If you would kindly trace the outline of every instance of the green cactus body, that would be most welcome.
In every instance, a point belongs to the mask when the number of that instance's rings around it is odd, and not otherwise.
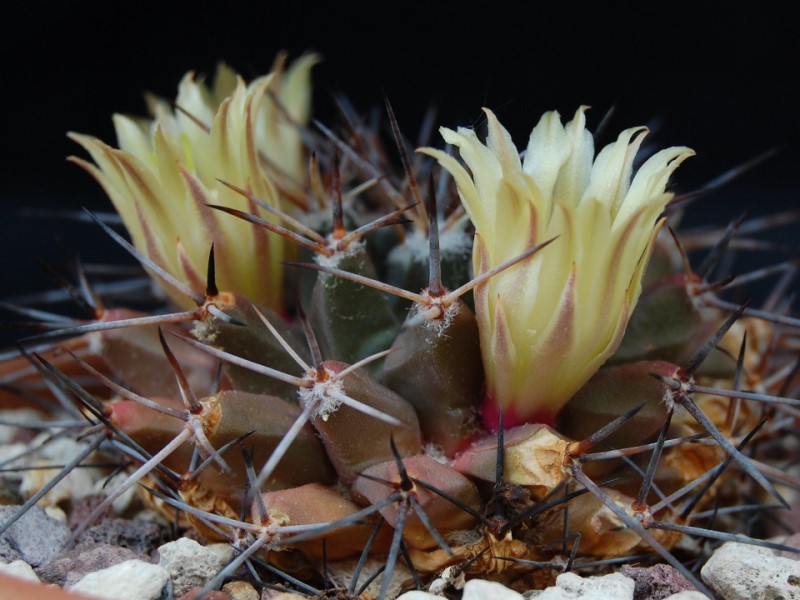
[[[298,407],[276,397],[232,391],[224,391],[203,401],[205,434],[215,448],[220,448],[249,432],[248,443],[254,450],[253,460],[263,464],[301,411]],[[264,489],[271,490],[283,489],[314,482],[325,484],[334,483],[333,469],[322,446],[309,424],[298,435],[279,467],[264,485]],[[180,432],[182,422],[170,416],[159,414],[132,401],[126,400],[110,405],[112,422],[149,452],[155,454]],[[223,458],[233,471],[226,473],[216,466],[204,469],[197,476],[197,484],[229,505],[235,513],[241,510],[241,491],[247,482],[245,466],[241,452],[227,452]],[[191,444],[185,443],[162,463],[177,473],[188,473],[193,448]],[[181,402],[163,399],[162,404],[178,409]]]
[[[559,431],[570,438],[578,440],[588,437],[601,425],[610,422],[621,414],[640,405],[645,405],[623,426],[602,442],[610,448],[622,448],[638,444],[656,434],[663,425],[668,411],[663,385],[652,376],[656,373],[671,373],[678,369],[676,365],[662,361],[641,361],[633,363],[604,367],[566,405],[560,416]]]
[[[620,347],[608,363],[615,364],[643,359],[654,360],[665,360],[678,364],[686,362],[720,326],[724,318],[720,311],[699,305],[690,293],[690,283],[686,275],[675,274],[653,282],[644,290],[628,325]],[[723,363],[728,367],[722,375],[731,376],[733,361],[728,360]],[[719,361],[712,358],[707,364],[708,369],[712,361],[718,365]],[[663,315],[671,315],[667,320]]]
[[[377,383],[365,372],[357,370],[345,376],[341,382],[341,392],[352,398],[397,419],[401,423],[396,426],[378,421],[349,406],[340,406],[330,413],[326,412],[312,416],[312,422],[321,436],[339,476],[346,482],[351,483],[359,473],[371,465],[391,459],[390,440],[394,439],[402,456],[416,455],[421,449],[422,441],[418,418],[410,403],[387,388]],[[322,368],[335,373],[342,371],[348,365],[335,361],[327,361]]]
[[[90,334],[89,338],[93,353],[101,357],[108,369],[112,370],[118,379],[130,388],[145,396],[176,397],[179,392],[172,369],[164,360],[164,354],[158,342],[158,327],[154,325],[116,329]],[[212,381],[213,363],[209,356],[185,346],[177,349],[178,356],[192,388],[200,393],[209,389]],[[118,309],[106,310],[103,317],[106,321],[135,318],[146,316],[141,312]]]
[[[296,370],[296,365],[277,340],[265,327],[253,309],[254,305],[247,300],[232,294],[225,294],[225,302],[220,303],[221,309],[239,324],[234,324],[215,319],[208,318],[195,324],[192,330],[193,335],[199,340],[248,360],[269,366],[283,372],[292,372]],[[296,389],[290,384],[255,373],[251,370],[229,363],[224,363],[225,372],[237,390],[260,394],[271,394],[290,400],[296,399]],[[296,328],[289,326],[285,320],[264,307],[260,307],[259,311],[270,319],[271,324],[278,328],[280,334],[289,344],[308,359],[307,353]]]
[[[427,235],[413,229],[402,243],[396,245],[386,259],[386,281],[395,286],[408,290],[423,290],[429,285],[429,256]],[[440,258],[443,286],[449,289],[457,289],[471,279],[470,257],[472,244],[471,237],[459,227],[451,226],[440,233]],[[396,312],[404,318],[411,307],[410,303],[394,296],[391,300]],[[470,296],[464,298],[471,310],[475,310]]]
[[[342,496],[336,488],[323,486],[319,483],[311,483],[288,489],[263,493],[262,498],[264,508],[269,519],[297,524],[308,524],[339,521],[359,512],[360,506]],[[360,555],[377,523],[377,518],[365,518],[351,525],[341,527],[304,541],[290,544],[291,549],[298,549],[308,556],[333,560],[339,560]],[[385,551],[390,535],[390,527],[383,527],[374,546],[376,550]],[[263,519],[256,509],[254,501],[253,522]]]
[[[476,320],[466,304],[459,301],[453,308],[453,315],[447,319],[446,325],[420,320],[416,313],[412,313],[393,343],[393,351],[385,360],[383,374],[384,383],[411,403],[417,413],[425,440],[439,447],[450,457],[466,447],[479,431],[477,414],[483,382],[483,373]]]
[[[403,460],[403,465],[409,477],[419,479],[427,482],[436,481],[438,489],[477,511],[480,507],[480,497],[476,486],[468,479],[461,474],[427,456],[419,455]],[[470,529],[475,526],[476,520],[471,515],[436,493],[423,489],[419,489],[417,499],[426,514],[442,533]],[[377,503],[392,492],[392,483],[398,482],[398,468],[394,461],[377,464],[365,470],[352,489],[354,496],[366,503]],[[438,544],[417,515],[408,522],[404,531],[404,538],[411,546],[423,550],[432,550]],[[398,508],[391,504],[380,512],[390,526],[396,526],[399,516]]]
[[[347,362],[353,363],[390,347],[399,327],[384,295],[377,291],[356,283],[320,272],[313,291],[309,318],[324,356]],[[375,270],[363,247],[358,243],[336,261],[338,268],[372,278],[376,277]],[[379,365],[374,363],[367,368],[374,373],[379,370]]]

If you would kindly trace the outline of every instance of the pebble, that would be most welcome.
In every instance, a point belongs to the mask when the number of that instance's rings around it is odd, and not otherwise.
[[[633,600],[635,584],[633,580],[619,573],[614,573],[604,576],[583,578],[573,573],[563,573],[556,579],[556,585],[548,588],[534,598],[538,600]]]
[[[140,560],[134,559],[86,575],[75,584],[66,588],[72,591],[99,598],[110,600],[160,600],[164,594],[164,588],[169,585],[170,579],[169,573],[161,567]]]
[[[90,544],[102,543],[127,548],[142,555],[148,555],[163,542],[163,534],[161,528],[156,524],[149,521],[115,518],[105,520],[88,528],[79,538],[79,544]]]
[[[0,539],[0,559],[9,562],[21,559],[35,568],[46,563],[62,549],[69,535],[69,530],[65,524],[49,517],[41,507],[34,507],[29,510],[6,531]],[[11,517],[19,508],[15,506],[1,506],[0,511],[0,523]]]
[[[75,500],[92,493],[95,483],[102,478],[102,470],[95,468],[79,468],[72,470],[52,489],[40,500],[40,504],[54,505]],[[67,463],[86,450],[87,444],[64,437],[50,440],[51,433],[41,433],[31,444],[42,444],[40,449],[33,458],[27,460],[23,463],[32,467]],[[53,469],[42,468],[26,470],[22,477],[20,491],[25,498],[29,497],[36,493],[49,483],[62,470],[57,468]],[[84,461],[91,464],[93,458],[89,457]]]
[[[90,546],[81,546],[57,556],[46,564],[38,569],[38,574],[42,581],[61,586],[69,586],[75,584],[86,574],[107,568],[125,561],[143,557],[130,549],[104,544],[98,544]]]
[[[39,578],[31,566],[27,563],[21,560],[16,560],[9,563],[0,562],[0,572],[17,578],[33,582],[40,582]]]
[[[231,600],[260,600],[261,594],[250,583],[243,581],[233,581],[226,584],[222,587],[222,591],[228,594]]]
[[[703,593],[693,590],[684,590],[674,594],[654,592],[653,594],[633,595],[631,583],[621,581],[629,577],[609,575],[602,577],[581,578],[577,576],[565,578],[554,586],[542,591],[530,591],[521,596],[516,592],[496,583],[479,580],[471,580],[466,584],[469,589],[469,597],[466,592],[462,600],[492,600],[499,599],[518,600],[522,598],[534,600],[568,600],[588,600],[592,599],[603,600],[615,600],[619,598],[639,600],[709,600]],[[395,600],[442,600],[442,595],[421,591],[408,591]],[[650,569],[640,568],[643,572]],[[602,580],[599,585],[597,580]],[[593,588],[587,591],[587,587]],[[576,584],[577,579],[581,582]]]
[[[453,566],[445,568],[439,576],[430,583],[428,590],[431,594],[445,595],[446,590],[450,588],[457,590],[463,589],[466,581],[463,571]]]
[[[499,583],[488,581],[474,579],[474,580],[467,581],[463,589],[463,593],[462,600],[523,600],[523,596],[519,593],[508,588]]]
[[[180,596],[188,592],[193,588],[203,586],[216,576],[231,560],[233,555],[233,549],[227,544],[213,544],[204,546],[195,541],[188,538],[181,538],[173,542],[169,542],[158,548],[159,557],[158,565],[168,572],[172,581],[174,595]]]
[[[632,579],[635,585],[634,592],[634,600],[665,600],[670,596],[682,591],[695,590],[694,586],[675,568],[666,564],[658,564],[650,567],[637,567],[630,565],[623,565],[620,570],[621,574]]]
[[[83,524],[92,513],[105,499],[106,495],[90,494],[73,501],[67,522],[70,529],[73,530]],[[96,523],[100,523],[103,519],[110,518],[112,514],[110,507],[96,517]]]
[[[67,516],[63,509],[58,506],[44,506],[45,513],[51,518],[62,523],[67,524],[68,520]]]
[[[110,478],[103,477],[95,482],[93,487],[92,494],[102,496],[104,500],[105,497],[114,494],[127,480],[129,475],[126,471],[122,471]],[[114,514],[119,515],[124,513],[130,509],[137,501],[139,491],[136,485],[130,487],[112,502],[112,510]]]
[[[787,558],[777,556],[767,548],[738,543],[728,542],[716,551],[701,570],[702,580],[719,595],[727,600],[800,600],[800,562]]]

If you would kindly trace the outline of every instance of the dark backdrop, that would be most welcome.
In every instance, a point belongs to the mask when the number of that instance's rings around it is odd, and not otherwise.
[[[555,108],[568,117],[580,103],[592,105],[590,121],[595,125],[604,112],[616,105],[613,129],[658,122],[658,143],[690,145],[699,155],[679,171],[678,186],[686,191],[771,147],[789,143],[779,157],[746,176],[725,192],[705,200],[697,218],[722,217],[752,205],[756,212],[795,205],[798,186],[796,97],[794,91],[798,56],[794,20],[761,5],[705,13],[663,3],[633,10],[600,5],[613,3],[483,3],[477,6],[432,2],[374,3],[358,9],[342,3],[306,4],[217,2],[212,5],[144,2],[108,3],[17,4],[6,16],[2,39],[5,77],[2,176],[0,180],[4,298],[52,284],[31,259],[32,254],[57,262],[58,241],[93,261],[120,255],[89,225],[70,225],[50,219],[19,218],[19,208],[45,207],[106,209],[109,205],[96,184],[81,170],[63,159],[78,150],[64,135],[69,130],[90,133],[112,143],[111,112],[144,113],[143,90],[173,98],[179,78],[189,69],[210,73],[218,59],[224,59],[249,78],[267,71],[277,51],[285,49],[295,56],[312,47],[325,57],[315,74],[317,114],[324,119],[332,114],[330,92],[343,91],[361,108],[381,102],[382,89],[388,94],[405,131],[414,131],[431,102],[439,107],[439,123],[455,126],[477,122],[481,105],[493,108],[521,146],[542,111]]]

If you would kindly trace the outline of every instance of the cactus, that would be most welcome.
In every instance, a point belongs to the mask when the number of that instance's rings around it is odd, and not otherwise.
[[[150,99],[153,121],[115,117],[120,150],[85,135],[71,135],[94,159],[72,158],[102,184],[121,216],[132,243],[93,216],[101,228],[139,260],[168,299],[154,314],[105,307],[80,269],[73,289],[92,310],[89,320],[72,322],[19,308],[50,323],[5,358],[5,400],[33,398],[76,420],[60,435],[84,437],[88,456],[133,457],[128,477],[73,531],[73,542],[130,487],[184,528],[238,549],[233,563],[206,587],[213,590],[246,561],[264,560],[282,586],[319,594],[328,582],[301,576],[351,569],[347,593],[387,598],[454,568],[462,576],[491,578],[522,589],[545,585],[565,570],[593,573],[625,561],[665,560],[710,596],[684,562],[703,558],[704,547],[681,544],[687,537],[760,542],[739,532],[729,515],[755,504],[784,507],[799,482],[781,470],[788,459],[771,444],[795,425],[793,328],[798,324],[775,299],[758,309],[725,300],[729,281],[706,281],[738,228],[701,239],[711,258],[696,271],[667,227],[684,206],[667,188],[670,176],[692,152],[685,148],[667,148],[638,163],[645,128],[626,129],[596,156],[583,107],[566,125],[551,111],[534,128],[523,159],[495,115],[486,110],[487,141],[470,129],[441,129],[443,139],[459,152],[425,147],[411,159],[391,108],[387,106],[401,165],[390,164],[379,134],[351,115],[342,132],[308,125],[311,68],[318,58],[309,54],[289,66],[281,56],[270,74],[247,85],[226,67],[218,72],[213,88],[185,77],[173,112],[165,101]],[[67,476],[74,463],[29,497],[5,528]]]

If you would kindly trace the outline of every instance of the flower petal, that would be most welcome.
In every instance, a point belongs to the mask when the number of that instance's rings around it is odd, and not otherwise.
[[[588,198],[594,198],[602,200],[609,208],[612,215],[616,215],[619,207],[629,187],[634,157],[647,132],[646,128],[639,127],[627,129],[620,134],[617,141],[605,147],[598,155],[593,166],[589,185],[583,195],[583,201]]]
[[[559,114],[554,111],[545,113],[531,132],[523,166],[523,171],[532,177],[544,197],[549,200],[553,197],[553,192],[561,169],[570,157],[571,146],[570,141],[560,120]]]

